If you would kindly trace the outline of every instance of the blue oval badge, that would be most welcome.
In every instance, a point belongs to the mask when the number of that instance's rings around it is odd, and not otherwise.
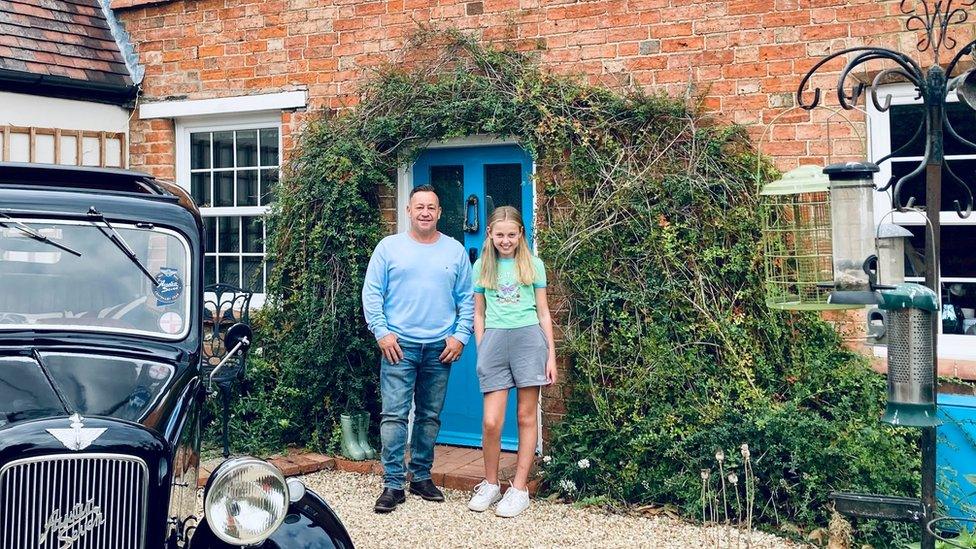
[[[178,273],[177,269],[165,267],[162,267],[155,277],[157,284],[153,289],[153,295],[156,297],[158,306],[169,305],[175,303],[183,293],[184,285]]]

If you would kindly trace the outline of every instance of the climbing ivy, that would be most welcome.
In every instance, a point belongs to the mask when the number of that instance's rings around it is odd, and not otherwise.
[[[274,259],[260,379],[235,409],[236,429],[260,428],[265,443],[331,447],[339,413],[359,408],[378,410],[378,356],[360,308],[360,290],[369,256],[382,234],[377,189],[394,186],[396,170],[432,141],[481,134],[512,136],[536,159],[540,250],[565,301],[563,356],[569,356],[572,393],[564,420],[555,428],[544,470],[549,489],[575,499],[603,495],[626,503],[673,503],[692,517],[701,517],[701,471],[713,465],[716,449],[733,450],[749,444],[756,476],[755,521],[769,525],[794,523],[804,528],[828,522],[827,493],[836,489],[912,495],[919,482],[915,434],[879,424],[885,384],[857,354],[844,350],[836,333],[816,315],[775,312],[764,307],[756,184],[772,176],[770,164],[758,160],[742,128],[717,125],[690,103],[639,90],[612,91],[543,70],[534,55],[486,45],[455,31],[423,30],[397,60],[381,68],[366,84],[356,108],[322,115],[306,128],[277,194],[269,227],[269,258]],[[860,525],[866,539],[876,541],[890,535],[878,525]]]

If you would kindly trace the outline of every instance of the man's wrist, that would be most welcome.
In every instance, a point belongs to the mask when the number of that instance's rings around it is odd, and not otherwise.
[[[375,339],[378,341],[392,333],[389,329],[380,327],[378,327],[373,331]]]
[[[462,344],[462,345],[466,345],[470,338],[470,334],[466,333],[455,333],[449,337],[452,337]]]

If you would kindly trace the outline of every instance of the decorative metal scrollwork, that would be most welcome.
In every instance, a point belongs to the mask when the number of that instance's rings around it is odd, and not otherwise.
[[[976,109],[976,73],[972,68],[960,75],[952,76],[959,62],[968,55],[976,59],[976,40],[969,42],[957,52],[944,71],[939,64],[939,53],[944,48],[951,51],[957,43],[947,32],[950,25],[960,24],[968,20],[968,7],[976,5],[976,0],[940,0],[931,5],[927,0],[901,0],[900,10],[907,15],[906,30],[914,32],[924,31],[924,37],[917,42],[919,52],[932,51],[934,59],[933,66],[926,71],[909,56],[886,48],[865,46],[848,48],[823,58],[809,70],[801,81],[796,94],[797,106],[807,110],[815,109],[822,102],[822,90],[813,86],[811,99],[803,94],[819,69],[834,59],[850,56],[837,81],[837,95],[840,106],[847,110],[855,109],[867,90],[874,107],[881,112],[890,110],[892,97],[880,91],[881,85],[893,79],[901,79],[914,86],[927,114],[905,144],[876,162],[880,164],[901,153],[908,147],[916,143],[926,129],[925,155],[917,166],[906,175],[893,177],[878,190],[883,191],[892,190],[892,207],[900,211],[911,208],[917,199],[913,196],[903,200],[904,183],[923,173],[926,167],[934,162],[941,163],[950,181],[959,188],[966,204],[954,201],[955,210],[960,217],[968,217],[974,208],[973,194],[967,183],[944,160],[942,129],[960,143],[976,151],[976,144],[963,137],[952,125],[945,110],[946,95],[955,90],[961,102],[971,108]],[[882,70],[874,77],[870,85],[850,78],[855,69],[877,60],[889,62],[896,65]]]
[[[956,41],[946,33],[950,24],[959,24],[968,21],[968,12],[963,8],[975,5],[976,0],[963,0],[958,7],[952,8],[953,0],[939,1],[930,9],[927,1],[901,0],[899,8],[902,13],[909,16],[906,23],[907,31],[925,31],[925,37],[919,40],[917,47],[921,53],[931,48],[935,56],[935,63],[939,63],[939,52],[943,45],[950,50],[956,46]],[[919,3],[922,8],[922,13],[918,13]]]

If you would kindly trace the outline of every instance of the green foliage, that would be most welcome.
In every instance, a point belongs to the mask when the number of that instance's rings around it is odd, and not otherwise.
[[[250,323],[254,331],[254,339],[257,344],[250,352],[247,361],[245,378],[234,386],[230,409],[229,437],[232,452],[265,455],[282,450],[282,434],[292,420],[280,411],[288,408],[287,396],[279,387],[280,369],[266,358],[263,347],[273,336],[267,328],[264,311],[251,313]],[[204,437],[207,448],[220,450],[222,445],[221,430],[221,399],[218,391],[208,399],[204,420]]]
[[[857,355],[843,350],[835,332],[815,315],[775,313],[764,307],[755,176],[757,160],[741,129],[714,126],[681,101],[635,91],[620,94],[542,71],[530,55],[485,47],[457,32],[422,32],[397,64],[383,68],[368,84],[356,109],[316,120],[304,133],[279,191],[271,220],[269,254],[277,262],[271,278],[265,360],[254,362],[249,396],[236,408],[238,428],[269,445],[329,444],[340,412],[362,407],[377,412],[378,377],[375,344],[362,319],[359,296],[366,264],[381,231],[376,190],[394,184],[396,169],[432,140],[479,134],[512,136],[536,158],[540,212],[539,246],[569,302],[568,323],[563,353],[572,357],[573,396],[565,419],[557,428],[545,471],[551,488],[585,501],[667,502],[681,506],[690,517],[700,516],[700,471],[720,447],[730,451],[748,442],[757,479],[755,521],[762,523],[793,522],[807,526],[827,523],[826,496],[830,490],[861,490],[909,495],[919,484],[915,434],[879,425],[884,384]],[[761,177],[768,178],[772,169],[762,162]],[[885,535],[873,528],[869,540]]]
[[[832,489],[908,495],[918,492],[917,433],[880,424],[886,384],[858,354],[844,350],[836,333],[816,315],[775,312],[764,306],[759,219],[753,173],[758,162],[739,129],[715,127],[673,104],[669,113],[627,107],[617,114],[614,128],[622,133],[578,147],[563,183],[549,190],[550,222],[540,249],[569,297],[570,312],[565,345],[573,359],[574,398],[564,421],[557,426],[552,460],[546,468],[551,487],[575,498],[605,493],[633,503],[678,503],[691,516],[701,516],[701,470],[710,468],[717,448],[734,458],[743,442],[751,446],[756,480],[756,523],[827,524],[827,495]],[[871,524],[866,535],[875,543],[891,539],[888,527]],[[576,466],[581,457],[593,462],[587,469]],[[741,466],[730,460],[729,472]]]
[[[936,549],[950,549],[954,547],[967,548],[976,548],[976,533],[970,532],[968,528],[963,528],[957,537],[951,539],[950,541],[937,540],[935,545]],[[920,549],[921,542],[910,544],[905,546],[906,549]]]

